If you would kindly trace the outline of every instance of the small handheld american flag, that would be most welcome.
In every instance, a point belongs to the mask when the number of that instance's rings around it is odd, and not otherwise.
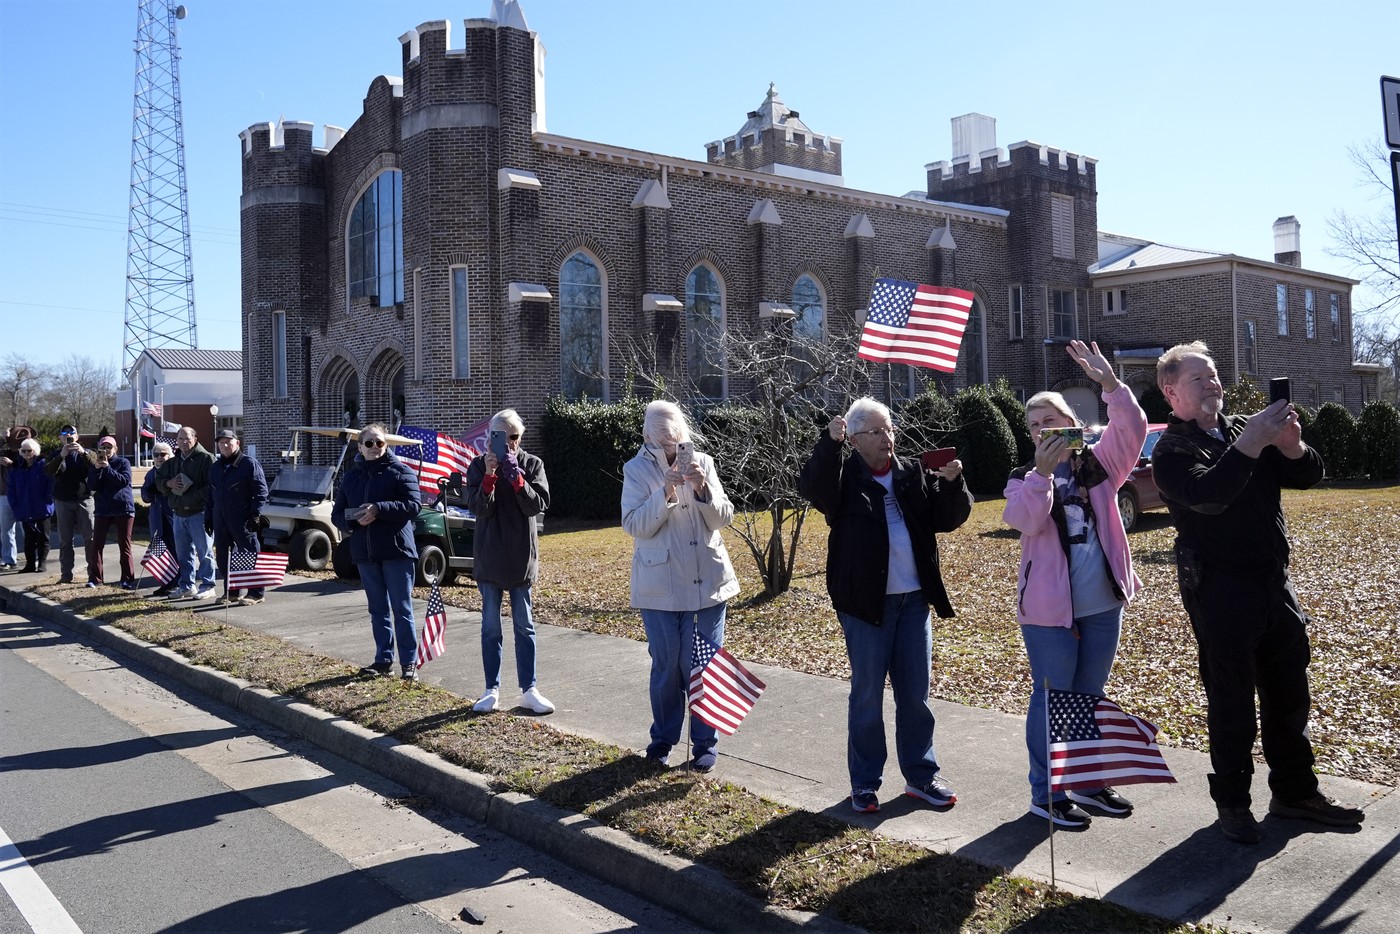
[[[257,552],[241,549],[236,546],[231,547],[229,557],[228,586],[230,590],[243,589],[263,589],[283,585],[289,555],[269,552]]]
[[[688,697],[692,715],[726,735],[732,735],[767,686],[752,674],[729,652],[697,633],[693,637],[693,661]]]
[[[417,663],[419,668],[433,659],[445,654],[445,634],[446,618],[445,607],[438,582],[434,579],[425,614],[423,631],[420,640]]]
[[[149,544],[146,552],[141,559],[140,563],[142,567],[163,585],[175,580],[179,573],[178,563],[167,547],[161,536],[157,534]]]

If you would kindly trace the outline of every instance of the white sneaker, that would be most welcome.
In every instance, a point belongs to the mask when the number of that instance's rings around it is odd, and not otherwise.
[[[499,693],[498,689],[492,689],[485,692],[474,704],[472,708],[473,712],[488,712],[496,710],[499,702]]]
[[[213,598],[217,595],[217,587],[209,587],[196,591],[193,595],[194,600],[203,600]]]
[[[547,714],[555,711],[555,705],[542,695],[535,686],[522,693],[519,705],[538,714]]]
[[[176,601],[188,599],[194,596],[191,589],[177,589],[177,590],[169,594],[167,598],[170,601]]]

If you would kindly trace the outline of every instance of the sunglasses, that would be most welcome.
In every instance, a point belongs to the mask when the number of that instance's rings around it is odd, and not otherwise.
[[[361,440],[360,445],[371,448],[377,448],[384,447],[386,443],[382,440],[376,439],[371,439],[367,440]]]
[[[517,441],[520,439],[521,435],[517,433],[513,434],[510,434],[507,436],[509,440],[513,441]]]

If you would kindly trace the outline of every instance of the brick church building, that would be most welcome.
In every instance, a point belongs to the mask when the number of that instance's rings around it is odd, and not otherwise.
[[[842,139],[812,131],[772,88],[735,134],[708,144],[704,161],[552,135],[545,128],[544,49],[515,0],[495,0],[490,19],[468,19],[460,42],[447,21],[426,22],[402,35],[402,76],[372,79],[360,118],[347,130],[328,126],[318,147],[310,123],[256,124],[242,133],[242,290],[245,434],[264,453],[279,449],[291,425],[400,421],[456,433],[502,407],[516,407],[537,430],[546,400],[556,394],[608,399],[625,392],[625,344],[653,347],[655,366],[707,399],[743,398],[747,389],[710,351],[716,332],[758,336],[776,318],[815,338],[854,340],[876,275],[961,287],[978,296],[956,374],[942,381],[948,390],[1005,376],[1022,395],[1058,388],[1092,421],[1098,402],[1060,345],[1075,337],[1098,340],[1134,386],[1149,384],[1156,354],[1181,340],[1206,339],[1225,379],[1290,375],[1299,402],[1341,401],[1354,410],[1374,396],[1376,374],[1351,362],[1351,280],[1303,269],[1296,220],[1279,220],[1273,261],[1182,249],[1098,231],[1095,159],[1030,141],[997,148],[994,119],[973,113],[952,120],[953,159],[927,165],[927,190],[892,196],[846,188],[841,171]],[[930,372],[896,367],[891,382],[896,399],[917,392]]]

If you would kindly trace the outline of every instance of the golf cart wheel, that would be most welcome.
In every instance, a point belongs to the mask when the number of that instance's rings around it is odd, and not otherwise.
[[[317,528],[304,528],[292,536],[288,548],[292,567],[315,571],[323,571],[330,562],[332,549],[330,538],[325,532]]]
[[[418,542],[419,552],[416,571],[416,582],[418,586],[430,586],[433,580],[437,580],[440,584],[450,583],[455,574],[448,566],[447,559],[443,551],[438,545],[425,542]]]

